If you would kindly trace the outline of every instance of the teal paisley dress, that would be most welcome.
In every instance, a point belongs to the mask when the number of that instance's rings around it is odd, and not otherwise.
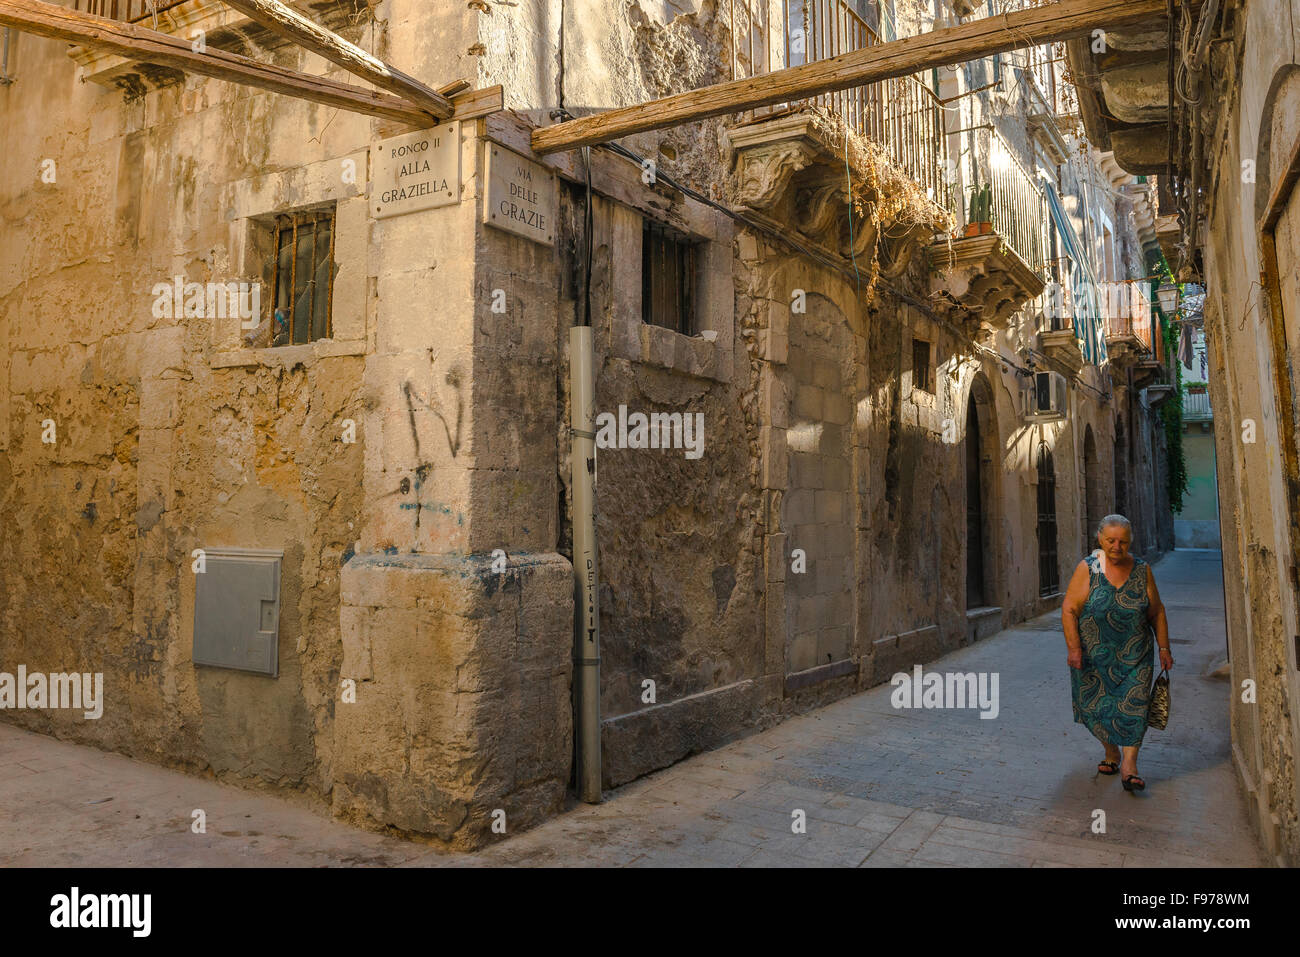
[[[1147,564],[1136,557],[1128,579],[1118,589],[1106,579],[1098,554],[1086,557],[1090,575],[1090,592],[1079,618],[1082,668],[1070,668],[1074,718],[1102,742],[1123,746],[1139,746],[1147,727],[1147,712],[1153,676],[1153,639],[1148,623]]]

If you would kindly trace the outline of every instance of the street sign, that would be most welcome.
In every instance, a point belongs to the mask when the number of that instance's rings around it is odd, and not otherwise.
[[[483,215],[485,223],[545,245],[553,245],[554,240],[558,190],[555,173],[550,168],[494,143],[487,143],[487,193]]]
[[[376,219],[380,219],[458,203],[460,198],[460,158],[459,123],[449,122],[429,130],[406,134],[382,141],[375,146],[372,188],[372,212]]]

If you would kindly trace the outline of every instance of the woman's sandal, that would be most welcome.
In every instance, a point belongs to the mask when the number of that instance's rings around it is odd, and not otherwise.
[[[1145,782],[1139,775],[1134,774],[1126,776],[1122,780],[1122,786],[1127,791],[1143,791],[1145,788]]]
[[[1109,775],[1113,775],[1118,773],[1119,766],[1119,762],[1113,761],[1103,761],[1098,764],[1098,774]]]

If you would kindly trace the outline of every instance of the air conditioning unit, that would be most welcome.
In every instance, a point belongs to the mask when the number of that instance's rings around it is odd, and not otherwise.
[[[1046,421],[1063,419],[1067,416],[1069,405],[1069,385],[1067,379],[1061,373],[1051,371],[1033,373],[1032,389],[1028,399],[1028,406],[1025,417],[1027,421]]]

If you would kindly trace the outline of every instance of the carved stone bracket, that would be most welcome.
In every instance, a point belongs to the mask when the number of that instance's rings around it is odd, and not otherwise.
[[[948,303],[954,319],[996,329],[1005,328],[1015,311],[1043,292],[1046,282],[1016,255],[996,233],[966,238],[941,240],[929,246],[931,263],[939,271],[932,281],[932,292]]]
[[[1134,367],[1147,352],[1141,340],[1131,333],[1106,334],[1105,339],[1109,361],[1111,366],[1121,371]]]
[[[850,166],[846,175],[844,131],[816,111],[803,109],[731,128],[726,135],[733,155],[736,206],[784,231],[794,228],[799,240],[817,246],[847,261],[856,259],[859,268],[866,269],[882,225],[887,234],[899,225],[874,223],[878,197],[862,184],[877,181],[860,167],[860,151],[850,151]],[[881,250],[882,269],[896,275],[906,269],[920,247],[934,234],[933,225],[907,227],[901,237],[890,239]],[[851,174],[858,209],[850,202],[849,184]]]
[[[1078,337],[1073,329],[1063,329],[1039,332],[1039,344],[1042,351],[1051,358],[1077,375],[1083,365],[1084,358]]]
[[[904,231],[901,235],[885,235],[881,243],[880,262],[880,273],[888,278],[896,278],[906,270],[920,248],[931,241],[934,231],[929,225],[920,225]]]
[[[778,206],[787,193],[791,180],[795,175],[813,164],[817,153],[811,144],[784,138],[775,142],[759,143],[743,148],[737,148],[737,177],[739,182],[738,195],[741,204],[752,209],[766,211]]]
[[[1135,389],[1142,389],[1150,386],[1165,375],[1165,367],[1153,357],[1147,356],[1139,360],[1133,368],[1133,385]]]

